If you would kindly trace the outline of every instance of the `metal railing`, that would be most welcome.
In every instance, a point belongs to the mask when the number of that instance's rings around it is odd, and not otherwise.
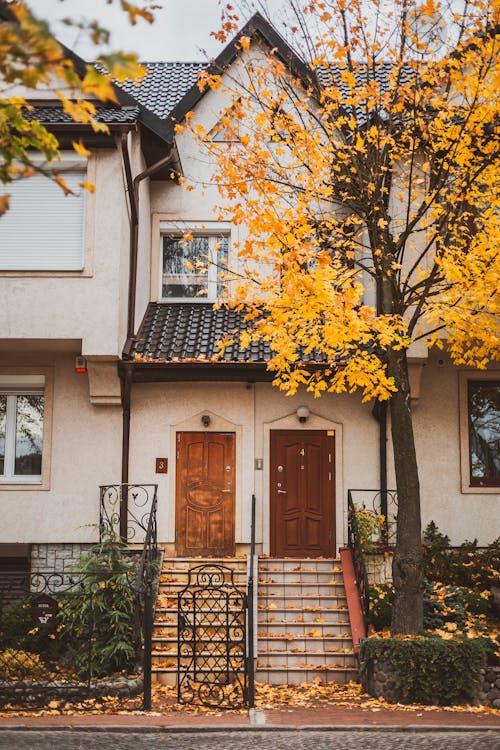
[[[248,607],[247,616],[247,663],[248,685],[248,704],[249,708],[254,708],[255,704],[255,597],[255,578],[254,574],[255,562],[255,528],[256,498],[254,493],[251,499],[251,538],[250,551],[248,563],[247,596]]]
[[[369,583],[363,553],[360,534],[356,517],[356,511],[352,495],[353,490],[348,490],[348,543],[353,563],[355,577],[360,599],[363,618],[365,626],[365,633],[368,629],[369,607]]]
[[[154,540],[156,545],[156,516],[154,516],[154,527],[150,529],[150,521],[153,514],[153,508],[156,509],[157,490],[158,484],[117,484],[100,486],[100,527],[112,530],[114,534],[122,537],[124,543],[131,544],[145,545],[149,529],[154,535]]]
[[[363,541],[368,542],[373,551],[377,551],[377,549],[391,548],[395,545],[398,502],[397,490],[387,489],[383,490],[377,489],[349,489],[349,493],[355,508],[368,511],[375,517],[383,517],[383,520],[378,527],[374,529],[373,533],[368,540]]]

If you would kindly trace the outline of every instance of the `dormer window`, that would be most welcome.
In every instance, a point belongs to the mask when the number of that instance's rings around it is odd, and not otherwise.
[[[229,231],[223,231],[219,228],[209,230],[203,229],[197,230],[191,229],[184,232],[163,232],[161,242],[162,253],[161,264],[161,286],[160,295],[161,299],[171,301],[216,301],[223,289],[223,275],[227,266],[229,247]]]

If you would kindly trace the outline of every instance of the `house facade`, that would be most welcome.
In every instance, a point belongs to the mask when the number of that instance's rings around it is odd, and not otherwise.
[[[120,92],[118,105],[99,107],[99,117],[110,126],[108,135],[94,135],[66,119],[48,91],[37,92],[35,115],[59,136],[63,157],[62,167],[76,194],[65,199],[53,184],[38,177],[1,190],[12,194],[12,210],[0,220],[0,483],[0,558],[24,557],[33,570],[70,565],[79,551],[98,538],[99,486],[125,483],[158,484],[158,540],[170,557],[220,557],[246,554],[251,540],[251,495],[257,496],[256,537],[258,551],[271,557],[334,558],[347,541],[347,492],[356,489],[356,501],[369,505],[382,486],[395,487],[389,434],[372,402],[363,404],[356,394],[327,394],[318,400],[304,392],[287,398],[272,385],[265,345],[253,344],[244,351],[235,342],[217,359],[219,338],[241,328],[242,320],[235,311],[212,308],[221,288],[215,265],[187,270],[185,263],[208,255],[217,263],[230,259],[243,229],[216,220],[217,195],[203,148],[187,130],[177,136],[172,125],[192,109],[208,133],[218,123],[224,95],[216,91],[201,93],[195,83],[202,63],[153,63],[140,87],[129,86]],[[415,347],[409,357],[417,454],[420,471],[423,527],[433,519],[454,545],[468,538],[487,545],[497,535],[500,503],[500,362],[481,372],[453,366],[444,352]],[[257,14],[242,31],[259,46],[275,48],[291,66],[301,64],[271,26]],[[215,63],[235,74],[240,52],[233,41]],[[92,154],[87,162],[78,160],[68,149],[76,131]],[[171,176],[180,173],[195,179],[199,186],[188,192]],[[95,193],[86,193],[77,187],[85,179],[95,184]]]

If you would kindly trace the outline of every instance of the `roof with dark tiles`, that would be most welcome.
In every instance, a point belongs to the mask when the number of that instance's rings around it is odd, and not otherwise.
[[[51,106],[44,104],[42,105],[34,105],[31,109],[24,112],[24,116],[29,120],[35,119],[44,124],[75,124],[73,118],[68,114],[64,112],[62,107],[58,105]],[[137,122],[140,112],[140,107],[96,106],[96,119],[100,122],[108,124],[121,123],[133,123]]]
[[[150,303],[147,309],[130,354],[133,359],[167,362],[201,362],[205,361],[266,363],[270,357],[270,350],[265,342],[252,342],[246,350],[240,346],[238,334],[244,327],[243,313],[224,307],[216,309],[209,303]],[[220,357],[218,343],[225,335],[234,336],[234,340]]]
[[[199,62],[147,62],[142,63],[147,69],[147,73],[138,85],[130,81],[121,84],[121,88],[136,99],[139,103],[146,107],[160,118],[166,118],[184,96],[196,83],[199,72],[207,67],[209,63]]]

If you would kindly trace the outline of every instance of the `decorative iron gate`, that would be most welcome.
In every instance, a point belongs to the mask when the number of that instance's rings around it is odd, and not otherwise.
[[[233,570],[225,566],[205,564],[189,569],[187,586],[178,593],[178,697],[179,703],[198,704],[211,707],[230,708],[245,705],[248,700],[247,678],[246,637],[247,598],[245,592],[235,587]]]

